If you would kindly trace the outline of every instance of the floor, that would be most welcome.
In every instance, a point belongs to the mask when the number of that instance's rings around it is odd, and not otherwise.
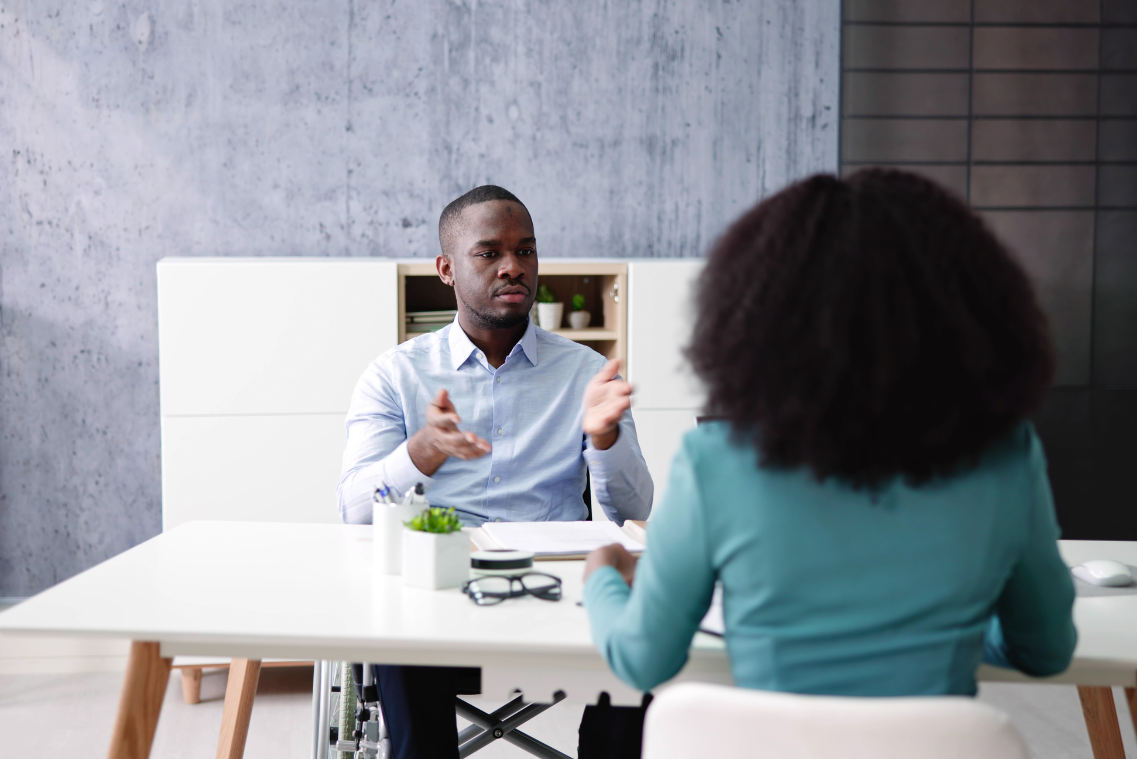
[[[33,756],[47,753],[71,756],[99,756],[106,751],[122,674],[95,673],[72,675],[11,675],[0,677],[0,731],[5,756]],[[1076,692],[1070,685],[985,685],[979,697],[1007,712],[1027,739],[1034,759],[1090,759],[1091,754]],[[311,669],[265,669],[262,674],[245,753],[247,759],[310,759]],[[202,687],[202,703],[190,706],[182,702],[180,675],[172,674],[152,754],[155,759],[186,759],[212,756],[215,752],[226,680],[225,671],[206,672]],[[527,724],[526,732],[573,756],[581,708],[560,704]],[[1137,757],[1133,726],[1117,689],[1118,708],[1128,757]],[[529,756],[500,740],[477,754],[479,759],[516,758]],[[487,712],[497,705],[471,699]]]

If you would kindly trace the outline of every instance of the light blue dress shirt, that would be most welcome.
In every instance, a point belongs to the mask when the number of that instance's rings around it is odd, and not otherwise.
[[[464,523],[477,526],[487,520],[513,521],[582,520],[588,516],[582,496],[589,470],[594,498],[612,520],[647,519],[652,507],[653,484],[641,452],[630,411],[620,419],[618,441],[605,451],[596,450],[582,432],[583,396],[587,383],[607,361],[594,350],[541,329],[531,323],[499,369],[495,369],[461,329],[457,320],[440,330],[403,343],[374,360],[356,385],[346,423],[347,439],[337,496],[341,518],[349,524],[371,523],[373,491],[382,483],[403,493],[422,481],[432,506],[456,507]],[[473,461],[449,458],[430,478],[418,471],[407,452],[407,439],[426,425],[426,411],[436,395],[445,387],[461,419],[460,429],[473,432],[491,444],[492,452]]]
[[[1029,423],[988,449],[974,468],[914,488],[898,477],[871,492],[831,479],[820,483],[804,468],[785,470],[759,467],[753,445],[732,441],[728,424],[712,422],[687,434],[672,466],[670,484],[649,525],[647,545],[630,590],[616,570],[605,566],[589,576],[584,595],[595,642],[618,677],[645,691],[674,676],[684,664],[692,637],[709,606],[716,581],[722,582],[725,637],[735,684],[743,687],[811,694],[874,696],[975,694],[975,670],[981,660],[1041,677],[1067,668],[1077,639],[1072,619],[1073,582],[1057,550],[1058,531],[1041,445]]]

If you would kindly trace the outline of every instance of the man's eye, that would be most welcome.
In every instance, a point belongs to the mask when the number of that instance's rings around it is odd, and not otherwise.
[[[496,251],[483,251],[477,254],[480,257],[492,257],[496,255]]]
[[[529,256],[535,253],[535,251],[531,249],[522,249],[518,251],[519,255]]]

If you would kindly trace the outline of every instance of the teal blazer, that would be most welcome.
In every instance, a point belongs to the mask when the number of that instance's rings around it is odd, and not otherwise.
[[[742,687],[809,694],[881,696],[975,694],[975,670],[982,660],[1037,676],[1057,674],[1068,666],[1075,646],[1072,579],[1057,550],[1058,531],[1041,443],[1028,422],[987,451],[975,467],[915,488],[898,477],[874,490],[857,489],[831,478],[819,484],[808,471],[759,467],[754,446],[732,442],[728,424],[712,422],[687,434],[673,463],[668,487],[648,526],[648,544],[630,590],[614,567],[603,567],[588,578],[584,595],[595,643],[619,678],[641,690],[649,690],[675,675],[684,665],[693,635],[708,608],[716,582],[722,583],[725,639],[735,684]]]

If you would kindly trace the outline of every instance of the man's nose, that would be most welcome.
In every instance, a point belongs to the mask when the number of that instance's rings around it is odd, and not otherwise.
[[[524,270],[521,265],[519,258],[513,254],[506,254],[502,257],[498,274],[499,278],[516,279],[520,278],[524,275]]]

